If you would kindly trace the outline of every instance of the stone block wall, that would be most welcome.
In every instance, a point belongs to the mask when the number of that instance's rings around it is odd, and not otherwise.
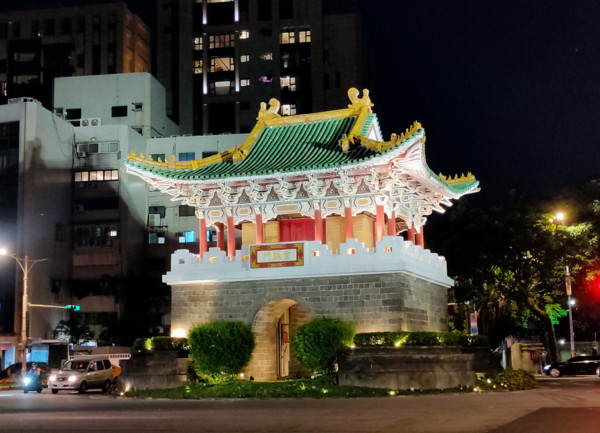
[[[131,359],[121,362],[121,374],[118,379],[120,391],[125,391],[132,388],[141,390],[146,389],[160,389],[177,387],[187,383],[188,379],[188,372],[190,360],[186,358],[178,358],[178,353],[174,351],[166,351],[140,355],[134,354]]]
[[[459,348],[435,347],[426,347],[422,348],[406,348],[357,349],[351,350],[346,360],[342,361],[339,366],[339,385],[368,386],[393,390],[400,389],[435,389],[450,388],[460,386],[472,386],[475,382],[475,373],[473,365],[474,355],[461,353]]]
[[[282,300],[292,300],[305,311],[309,319],[319,317],[335,317],[354,322],[358,332],[389,331],[436,331],[445,330],[447,325],[447,288],[402,272],[359,275],[309,278],[261,280],[257,281],[203,282],[172,285],[172,329],[188,329],[197,324],[218,320],[237,321],[252,325],[260,309],[275,301]]]

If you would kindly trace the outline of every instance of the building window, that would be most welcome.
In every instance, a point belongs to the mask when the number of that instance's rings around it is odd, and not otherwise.
[[[67,109],[65,119],[67,120],[71,120],[80,119],[81,117],[81,108],[74,108],[70,109]]]
[[[177,233],[179,241],[179,243],[193,243],[196,241],[195,230],[191,230],[189,231]]]
[[[179,216],[182,217],[186,217],[195,216],[195,207],[187,205],[180,205],[179,208]]]
[[[202,154],[202,158],[206,158],[217,154],[219,152],[215,151],[203,151]]]
[[[234,81],[219,81],[210,83],[209,88],[210,86],[210,95],[228,95],[233,93],[234,89]]]
[[[281,87],[283,90],[296,91],[296,77],[290,76],[286,76],[288,77],[281,77],[280,79]]]
[[[74,173],[74,178],[75,182],[93,182],[112,181],[119,180],[119,170],[102,170],[82,171],[78,171]]]
[[[104,153],[115,153],[119,151],[119,142],[94,142],[92,143],[85,143],[77,144],[77,152],[85,154]]]
[[[243,63],[249,62],[249,55],[241,55],[240,58],[240,62]]]
[[[48,19],[44,21],[44,36],[55,36],[55,20],[53,19]]]
[[[211,63],[210,72],[234,71],[234,61],[233,57],[223,57],[211,56]]]
[[[280,43],[283,44],[294,44],[295,42],[295,34],[293,30],[291,31],[287,31],[287,30],[281,32]]]
[[[281,111],[282,115],[286,116],[287,115],[296,115],[296,105],[294,104],[283,104],[281,107]]]
[[[239,38],[242,39],[248,39],[249,37],[249,31],[247,30],[241,30],[239,34]]]
[[[209,35],[209,48],[212,49],[217,48],[234,47],[234,34],[219,34],[215,35]]]
[[[248,79],[241,79],[240,82],[240,86],[242,87],[246,87],[250,85],[250,80]]]
[[[163,233],[150,232],[149,235],[149,244],[165,244],[165,237]]]
[[[150,156],[153,161],[160,162],[165,162],[165,155],[164,153],[162,154],[150,154]]]
[[[272,52],[267,52],[269,53],[264,53],[260,55],[260,59],[264,61],[268,61],[273,60],[273,56]]]
[[[299,30],[299,43],[310,43],[311,41],[311,33],[310,29],[306,29],[302,30],[303,29]]]
[[[178,154],[178,157],[180,162],[193,161],[195,158],[195,152],[182,152]]]
[[[194,39],[194,50],[197,51],[201,51],[203,48],[202,43],[202,39],[201,37],[197,37],[195,38]]]
[[[60,21],[60,34],[63,35],[68,35],[72,33],[72,22],[71,18],[62,18]]]
[[[113,106],[112,108],[111,106],[112,117],[126,117],[127,115],[127,106]]]
[[[203,70],[202,60],[195,60],[194,63],[194,74],[202,74]]]

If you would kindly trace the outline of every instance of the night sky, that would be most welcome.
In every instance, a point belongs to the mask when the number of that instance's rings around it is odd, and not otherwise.
[[[600,147],[600,1],[467,1],[413,1],[385,2],[388,7],[369,12],[370,41],[375,57],[372,67],[371,97],[386,137],[392,132],[401,131],[415,119],[422,123],[427,133],[426,157],[433,172],[451,173],[472,171],[481,182],[478,200],[490,205],[506,201],[511,190],[529,197],[551,196],[562,186],[600,176]],[[383,2],[369,2],[377,6]]]
[[[600,176],[600,118],[600,2],[588,0],[574,2],[543,0],[474,1],[424,0],[409,1],[375,0],[371,1],[345,0],[356,4],[367,22],[370,81],[367,85],[386,140],[392,132],[401,132],[417,119],[426,128],[427,138],[426,158],[435,173],[451,174],[472,171],[481,182],[482,191],[473,198],[488,205],[507,201],[511,190],[531,197],[550,196],[563,186]],[[126,2],[132,10],[151,22],[153,1],[130,0]],[[13,2],[0,0],[0,8]],[[22,6],[35,2],[22,0]],[[63,0],[64,5],[78,2]]]

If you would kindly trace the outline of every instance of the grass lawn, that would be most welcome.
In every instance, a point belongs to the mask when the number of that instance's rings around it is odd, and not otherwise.
[[[145,398],[190,399],[219,398],[345,398],[368,397],[378,397],[396,395],[417,395],[428,394],[467,392],[471,390],[457,388],[441,390],[396,390],[351,386],[342,386],[336,385],[331,377],[319,377],[314,379],[301,379],[270,382],[234,381],[228,383],[211,385],[199,383],[177,388],[148,390],[129,390],[124,395],[128,397]]]

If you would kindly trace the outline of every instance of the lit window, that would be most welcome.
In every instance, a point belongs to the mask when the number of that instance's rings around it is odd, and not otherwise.
[[[203,49],[202,44],[202,39],[201,37],[197,37],[195,38],[194,39],[194,50],[196,51],[200,51]]]
[[[79,171],[74,173],[74,182],[91,182],[106,181],[119,180],[119,170],[101,170],[83,171]]]
[[[194,74],[202,74],[202,62],[201,60],[198,60],[194,61]]]
[[[299,30],[299,43],[310,43],[311,41],[311,32],[308,28],[307,30]]]
[[[209,84],[210,90],[210,95],[227,95],[231,94],[234,87],[234,81],[219,81],[215,82]]]
[[[282,115],[296,115],[296,105],[294,104],[284,104],[282,105],[281,106],[281,111]]]
[[[296,82],[295,77],[292,77],[288,76],[286,77],[281,77],[280,81],[281,83],[281,87],[282,89],[292,91],[296,91]]]
[[[241,79],[240,81],[240,85],[241,87],[245,87],[250,85],[250,80],[248,79]]]
[[[289,53],[283,53],[281,56],[283,68],[288,68],[290,65],[290,57]]]
[[[249,37],[249,31],[245,30],[241,30],[239,34],[239,38],[242,39],[248,39]]]
[[[273,54],[270,52],[266,53],[261,54],[260,59],[263,60],[272,60],[273,58]]]
[[[0,92],[2,95],[3,96],[7,96],[7,83],[5,82],[1,82],[0,85]]]
[[[220,34],[216,35],[209,35],[209,49],[229,47],[234,47],[234,34]]]
[[[281,32],[280,43],[283,44],[294,44],[295,42],[295,35],[294,31],[283,31]]]
[[[241,55],[240,58],[240,62],[243,63],[249,62],[249,55]]]
[[[212,56],[211,61],[210,72],[234,71],[234,61],[233,57],[222,57]]]

